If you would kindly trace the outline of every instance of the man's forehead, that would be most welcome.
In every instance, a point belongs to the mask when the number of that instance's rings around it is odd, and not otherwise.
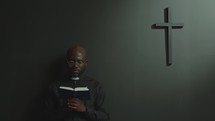
[[[67,57],[84,57],[84,53],[77,51],[73,51],[67,55],[69,56]]]

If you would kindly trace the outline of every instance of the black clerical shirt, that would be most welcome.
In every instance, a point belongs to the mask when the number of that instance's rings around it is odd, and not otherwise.
[[[107,112],[105,111],[104,107],[105,91],[102,85],[97,81],[85,75],[82,75],[79,80],[75,81],[69,78],[63,81],[54,82],[50,87],[50,93],[46,102],[46,113],[48,117],[51,121],[109,121],[109,116]],[[83,113],[81,112],[70,111],[66,110],[65,106],[67,100],[66,100],[62,98],[61,97],[59,93],[59,88],[60,86],[77,87],[88,87],[88,88],[90,92],[90,99],[84,100],[83,100],[86,107],[86,112]]]

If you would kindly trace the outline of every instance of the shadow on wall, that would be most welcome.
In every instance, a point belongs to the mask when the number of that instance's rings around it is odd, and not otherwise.
[[[46,77],[41,77],[45,79],[44,80],[40,85],[41,86],[39,91],[36,92],[36,95],[32,96],[33,98],[29,101],[26,117],[27,115],[26,121],[41,121],[46,120],[45,117],[44,113],[45,105],[45,100],[48,93],[48,89],[50,84],[54,81],[58,81],[61,80],[67,76],[68,69],[65,62],[65,58],[63,57],[61,57],[59,58],[52,62],[54,63],[48,65],[46,69],[47,69]]]

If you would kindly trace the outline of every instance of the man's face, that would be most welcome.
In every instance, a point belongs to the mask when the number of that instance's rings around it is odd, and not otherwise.
[[[87,66],[87,60],[84,53],[79,51],[74,51],[70,53],[69,53],[67,61],[69,67],[70,73],[73,75],[71,76],[76,76],[76,77],[83,73],[85,69]]]

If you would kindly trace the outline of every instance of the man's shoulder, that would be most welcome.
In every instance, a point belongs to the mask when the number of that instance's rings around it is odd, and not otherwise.
[[[85,75],[83,79],[84,81],[88,83],[92,86],[95,87],[102,86],[102,83],[96,79],[87,75]]]

